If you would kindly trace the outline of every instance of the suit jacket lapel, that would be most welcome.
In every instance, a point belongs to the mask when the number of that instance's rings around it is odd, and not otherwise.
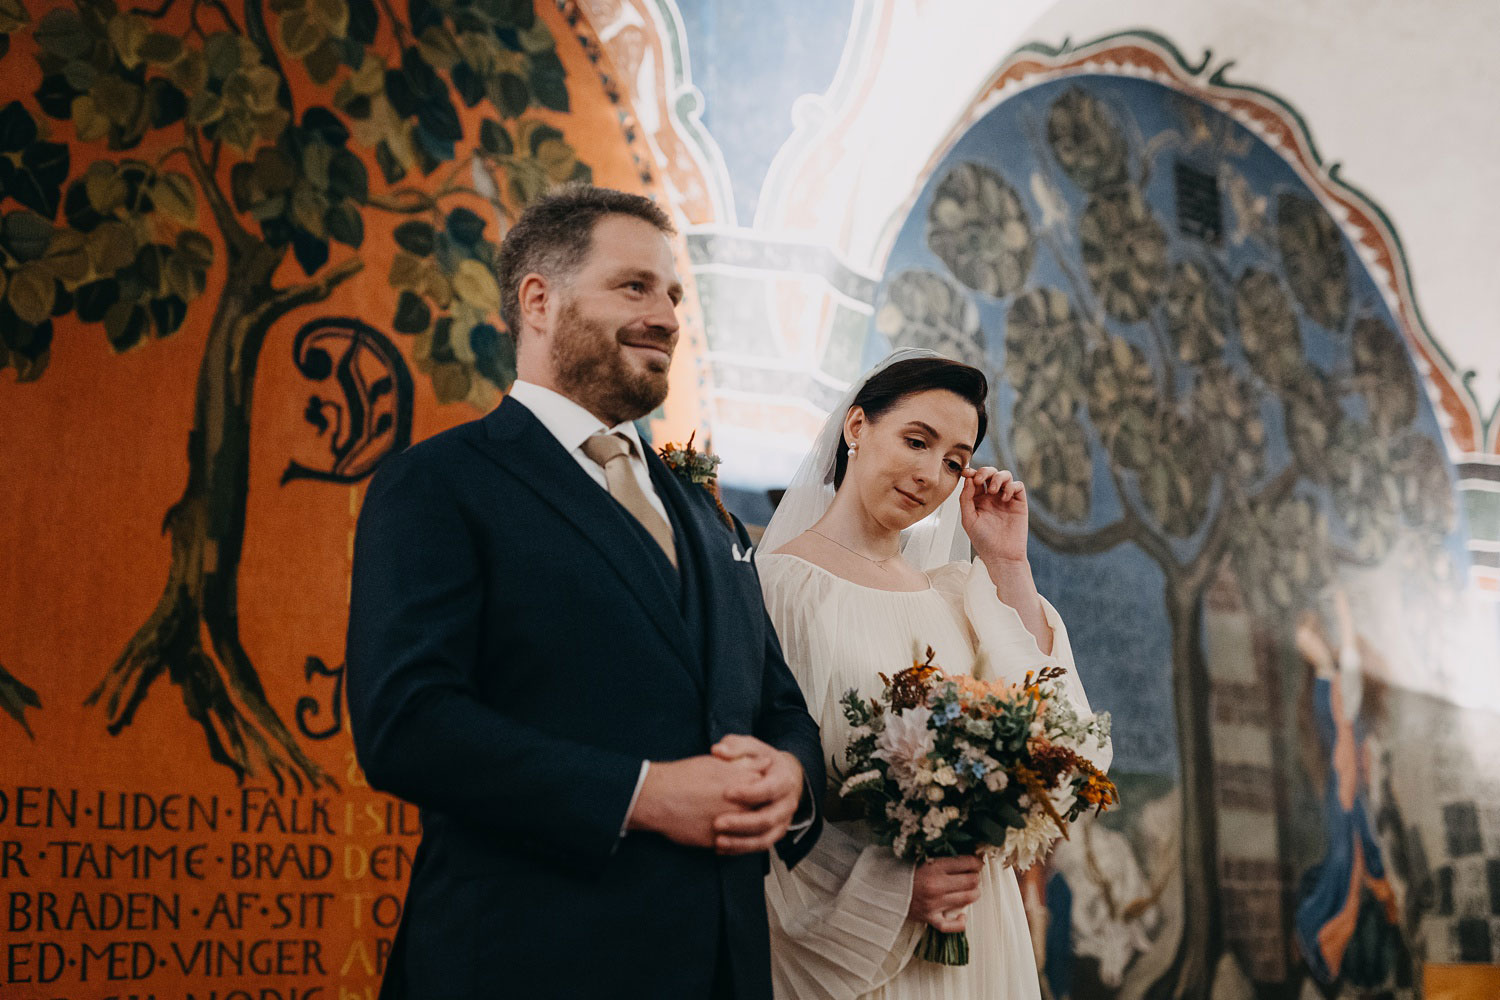
[[[472,439],[482,452],[529,488],[594,545],[665,638],[697,685],[702,686],[702,664],[678,607],[679,595],[671,590],[654,563],[664,561],[660,553],[648,550],[649,537],[630,523],[630,515],[590,478],[572,457],[523,404],[507,398],[482,421],[485,433]]]

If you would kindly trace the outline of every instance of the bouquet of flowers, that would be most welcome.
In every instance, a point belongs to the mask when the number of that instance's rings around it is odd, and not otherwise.
[[[1103,810],[1119,801],[1115,786],[1083,754],[1109,740],[1109,714],[1082,715],[1066,694],[1063,668],[1051,666],[1027,675],[1022,684],[985,683],[967,675],[945,675],[934,663],[930,646],[925,659],[891,677],[880,675],[886,686],[879,697],[866,700],[853,688],[841,698],[842,711],[853,729],[843,771],[835,764],[840,796],[855,806],[881,844],[889,845],[897,857],[920,862],[932,858],[979,854],[1023,870],[1044,855],[1058,837],[1067,837],[1069,824],[1088,809]],[[963,965],[969,961],[966,934],[947,933],[928,926],[917,955],[940,964]]]

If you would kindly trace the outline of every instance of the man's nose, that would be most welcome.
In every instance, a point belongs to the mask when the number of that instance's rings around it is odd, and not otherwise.
[[[676,312],[676,306],[668,295],[662,294],[654,297],[647,318],[651,326],[662,330],[670,334],[675,334],[679,328],[679,323]]]

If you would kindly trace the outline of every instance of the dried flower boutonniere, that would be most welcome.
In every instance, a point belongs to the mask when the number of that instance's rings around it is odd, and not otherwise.
[[[696,430],[685,445],[667,443],[659,449],[658,454],[671,471],[687,484],[703,488],[710,495],[724,523],[733,530],[733,521],[720,499],[717,478],[717,468],[721,463],[720,457],[710,452],[700,452],[694,448]]]

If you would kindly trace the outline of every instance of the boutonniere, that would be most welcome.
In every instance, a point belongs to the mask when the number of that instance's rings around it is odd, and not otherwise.
[[[696,430],[685,445],[667,443],[658,450],[659,457],[677,477],[689,485],[700,487],[708,493],[724,523],[733,530],[733,520],[721,502],[717,480],[717,468],[721,463],[721,458],[710,452],[700,452],[694,448]]]

